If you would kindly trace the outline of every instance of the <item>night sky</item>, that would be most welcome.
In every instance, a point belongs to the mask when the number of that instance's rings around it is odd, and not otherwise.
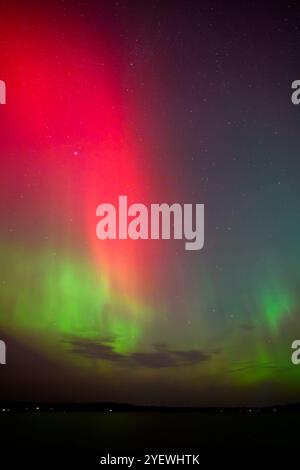
[[[20,2],[3,0],[0,5],[0,79],[7,83],[7,104],[0,107],[0,216],[0,338],[7,342],[7,365],[0,367],[0,399],[50,401],[112,401],[141,404],[188,405],[258,405],[299,402],[300,370],[291,363],[291,343],[300,336],[300,184],[300,108],[291,103],[291,82],[300,78],[300,11],[295,2],[261,2],[125,1],[82,1]],[[183,241],[125,240],[99,241],[96,236],[96,207],[103,202],[117,203],[119,195],[127,195],[130,203],[205,203],[205,245],[201,251],[185,251]]]

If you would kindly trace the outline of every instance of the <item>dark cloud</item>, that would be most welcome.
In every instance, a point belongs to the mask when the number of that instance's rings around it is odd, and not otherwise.
[[[253,325],[247,324],[243,324],[239,326],[241,327],[240,328],[245,331],[249,331],[249,332],[255,329]]]
[[[239,363],[233,363],[231,368],[226,371],[229,373],[235,373],[244,372],[248,370],[254,370],[254,371],[271,369],[283,371],[288,371],[290,367],[286,366],[281,366],[277,364],[273,363],[266,363],[258,364],[254,362],[248,363],[250,362],[241,362]]]
[[[146,352],[136,352],[128,354],[122,354],[115,351],[112,344],[112,338],[106,338],[99,340],[94,340],[74,338],[68,338],[64,340],[70,347],[72,352],[91,359],[98,359],[105,360],[123,366],[138,366],[157,369],[167,367],[173,367],[193,365],[205,362],[211,359],[211,353],[199,349],[183,350],[170,350],[166,343],[154,343],[152,351]]]

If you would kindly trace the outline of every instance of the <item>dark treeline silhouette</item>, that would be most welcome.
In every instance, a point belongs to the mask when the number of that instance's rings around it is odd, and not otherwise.
[[[18,411],[41,412],[144,412],[185,412],[214,412],[225,413],[232,412],[236,413],[239,412],[252,413],[287,412],[291,411],[296,412],[300,412],[300,404],[275,405],[262,407],[203,407],[180,406],[180,407],[164,406],[136,405],[110,402],[96,403],[63,403],[16,402],[2,401],[0,404],[0,412]]]

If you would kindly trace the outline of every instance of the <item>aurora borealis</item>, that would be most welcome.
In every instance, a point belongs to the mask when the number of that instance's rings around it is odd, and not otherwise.
[[[253,25],[254,12],[247,8],[242,13],[213,2],[192,8],[190,2],[69,2],[55,1],[47,6],[34,2],[0,2],[0,77],[7,85],[7,103],[0,107],[1,200],[0,338],[7,343],[7,365],[0,369],[0,398],[17,400],[112,401],[145,404],[190,405],[230,405],[299,402],[300,370],[291,363],[291,343],[300,336],[300,264],[299,235],[300,231],[299,142],[300,110],[290,102],[290,83],[298,78],[299,32],[293,9],[283,15],[280,6]],[[181,240],[99,240],[96,236],[96,207],[103,202],[116,203],[123,193],[130,203],[205,203],[205,243],[202,251],[184,251]]]

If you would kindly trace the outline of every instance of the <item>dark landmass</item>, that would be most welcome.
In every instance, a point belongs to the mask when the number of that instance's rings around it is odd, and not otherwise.
[[[164,413],[181,413],[197,412],[214,413],[218,412],[223,413],[250,413],[300,412],[300,403],[281,405],[276,405],[261,407],[200,407],[182,406],[178,407],[166,406],[137,405],[122,403],[107,402],[97,403],[73,403],[55,402],[51,403],[27,402],[18,402],[2,401],[0,404],[0,411],[4,412],[13,411],[26,412],[24,411],[35,412],[87,412],[134,412],[151,413],[155,412]]]

